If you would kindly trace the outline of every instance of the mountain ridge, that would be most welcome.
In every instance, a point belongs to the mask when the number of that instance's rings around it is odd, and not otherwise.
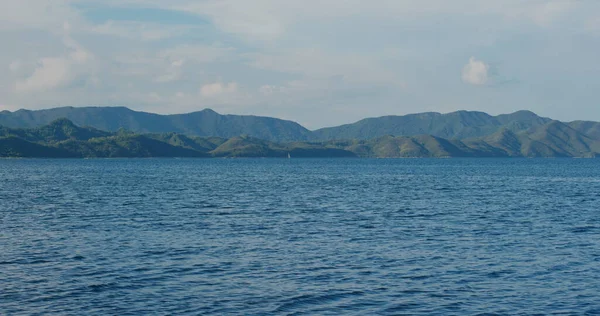
[[[461,139],[484,136],[492,134],[501,127],[506,126],[516,131],[520,131],[549,122],[551,119],[541,117],[532,112],[523,110],[512,113],[493,116],[483,112],[462,110],[443,114],[436,112],[430,112],[402,115],[391,115],[373,118],[366,118],[350,124],[320,129],[313,131],[318,139],[347,138],[369,139],[386,135],[406,136],[426,134],[451,139]]]
[[[591,138],[568,125],[558,121],[551,121],[541,126],[532,127],[524,131],[517,132],[505,127],[493,134],[483,137],[462,140],[456,139],[447,139],[432,135],[398,136],[389,135],[367,140],[356,139],[302,142],[274,142],[244,135],[228,138],[191,136],[171,132],[167,133],[138,134],[120,128],[117,132],[108,132],[89,127],[79,127],[69,120],[62,118],[40,127],[27,129],[0,127],[0,157],[62,158],[121,157],[193,157],[197,158],[220,157],[287,157],[291,155],[295,157],[353,157],[376,158],[408,158],[485,157],[576,157],[587,158],[600,157],[600,140]]]
[[[191,135],[206,136],[233,137],[242,134],[248,134],[259,138],[276,141],[307,140],[311,132],[296,122],[263,116],[246,115],[220,114],[210,109],[181,114],[172,114],[164,115],[132,110],[126,107],[118,107],[63,107],[41,110],[26,110],[22,109],[14,112],[0,112],[0,126],[15,128],[31,128],[41,126],[60,118],[66,118],[81,126],[88,126],[107,131],[116,131],[121,128],[140,133],[155,133],[174,132]]]
[[[114,132],[122,128],[138,133],[174,133],[197,136],[230,138],[242,135],[246,135],[260,139],[277,142],[310,141],[322,141],[350,139],[368,140],[388,135],[405,136],[430,135],[447,139],[458,139],[462,140],[489,136],[504,128],[519,133],[535,127],[542,126],[554,120],[536,114],[527,110],[493,116],[484,112],[464,110],[446,113],[428,112],[400,115],[394,115],[366,118],[353,123],[318,129],[312,131],[293,121],[264,116],[225,114],[220,114],[209,108],[189,113],[164,115],[132,110],[126,107],[63,107],[41,110],[32,110],[4,111],[0,112],[0,126],[15,128],[33,128],[48,124],[59,118],[67,118],[79,126],[89,126],[103,131]],[[589,121],[562,122],[593,139],[600,139],[600,123]]]

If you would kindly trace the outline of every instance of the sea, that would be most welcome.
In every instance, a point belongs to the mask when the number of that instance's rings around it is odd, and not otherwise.
[[[0,315],[600,315],[600,159],[291,159],[85,159],[76,160],[0,159]]]

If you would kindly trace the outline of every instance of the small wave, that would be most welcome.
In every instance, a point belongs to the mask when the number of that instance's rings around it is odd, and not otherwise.
[[[590,232],[597,231],[600,227],[594,226],[579,226],[581,227],[576,227],[571,229],[570,231],[573,233],[586,233]]]
[[[88,290],[95,293],[102,292],[108,290],[114,289],[119,284],[115,282],[109,282],[111,283],[106,283],[94,284],[88,285],[87,288]]]
[[[310,306],[318,306],[328,304],[351,297],[364,295],[364,292],[360,291],[353,291],[351,292],[345,292],[328,294],[320,295],[313,295],[307,294],[298,296],[288,300],[281,305],[274,311],[275,313],[288,312],[301,308],[305,310]]]
[[[407,311],[416,309],[422,307],[422,304],[414,303],[402,303],[386,308],[383,312],[387,314],[388,313],[394,313]]]
[[[515,271],[513,270],[501,270],[499,271],[494,271],[486,274],[486,277],[491,278],[498,278],[515,273]]]

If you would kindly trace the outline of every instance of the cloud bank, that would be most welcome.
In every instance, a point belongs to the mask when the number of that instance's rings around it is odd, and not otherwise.
[[[195,111],[207,107],[223,112],[277,116],[292,119],[313,128],[350,122],[364,117],[427,111],[479,110],[494,113],[515,111],[525,106],[541,114],[566,120],[579,118],[600,119],[594,90],[589,88],[600,84],[600,70],[595,52],[599,50],[600,2],[559,0],[501,1],[457,0],[378,0],[371,2],[356,0],[317,1],[243,0],[34,0],[18,1],[0,0],[9,10],[0,11],[0,40],[5,44],[0,56],[6,75],[0,78],[0,104],[33,109],[67,105],[124,105],[139,110],[167,113]],[[493,84],[497,71],[519,83],[508,85]]]

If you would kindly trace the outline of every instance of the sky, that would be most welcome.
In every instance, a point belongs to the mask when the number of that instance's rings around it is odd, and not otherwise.
[[[526,109],[548,117],[568,121],[580,119],[600,121],[598,94],[600,86],[600,0],[371,0],[0,0],[0,69],[0,110],[41,109],[62,106],[126,106],[135,110],[166,114],[191,112],[210,108],[220,113],[264,115],[294,120],[311,129],[354,122],[362,118],[433,111],[444,113],[459,110],[474,110],[497,114]]]

